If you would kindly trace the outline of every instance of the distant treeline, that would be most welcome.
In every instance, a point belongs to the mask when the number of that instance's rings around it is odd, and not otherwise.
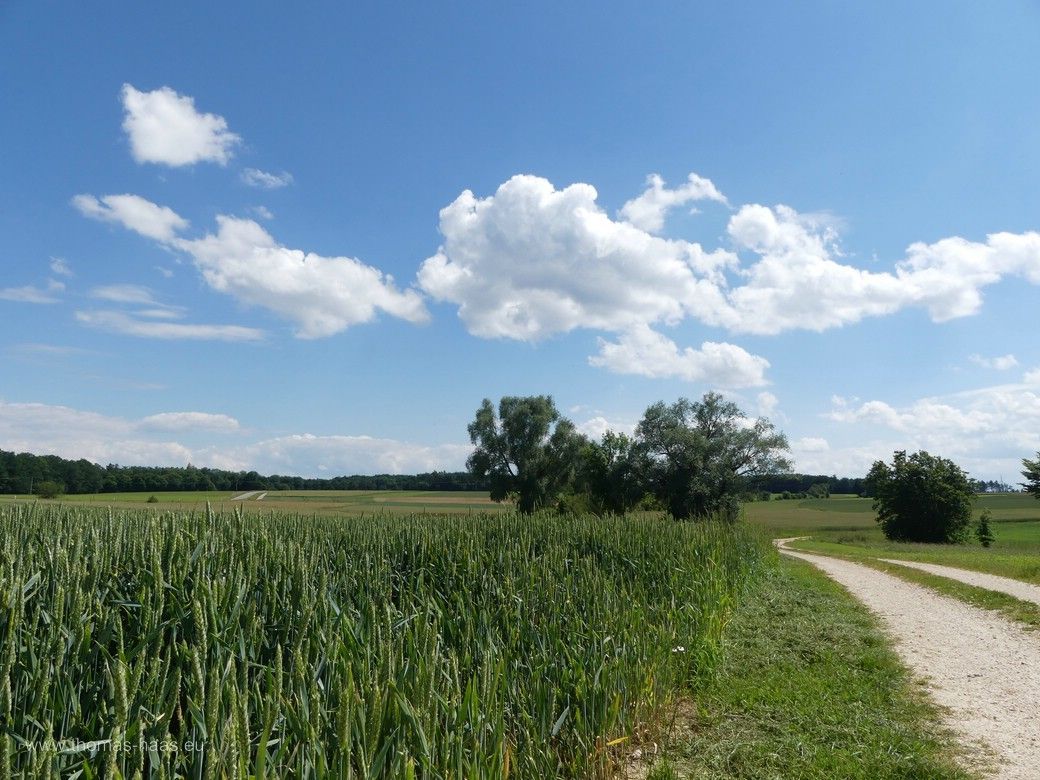
[[[308,490],[430,490],[441,491],[488,490],[487,482],[467,472],[435,472],[412,475],[390,474],[343,476],[328,478],[310,478],[280,475],[264,476],[255,471],[239,472],[212,468],[121,466],[112,464],[102,466],[83,459],[73,461],[52,455],[41,456],[0,450],[0,494],[24,494],[32,492],[43,482],[57,483],[66,493],[76,494],[159,491]]]
[[[787,474],[756,479],[754,485],[760,491],[779,494],[788,493],[795,494],[808,493],[813,485],[826,484],[830,494],[864,494],[866,487],[864,478],[852,478],[821,475]]]
[[[481,491],[489,489],[487,482],[468,472],[432,472],[413,475],[391,474],[339,476],[330,478],[309,478],[281,475],[262,476],[255,471],[239,472],[211,468],[122,466],[112,464],[102,466],[83,459],[73,461],[52,455],[41,456],[0,450],[0,494],[28,494],[42,482],[51,482],[61,486],[64,492],[76,494],[159,491],[310,490],[396,490]],[[866,494],[865,479],[820,475],[789,474],[757,479],[754,486],[760,491],[778,494],[808,494],[813,485],[826,484],[831,494]],[[1008,492],[1018,489],[1004,482],[972,480],[976,492]]]

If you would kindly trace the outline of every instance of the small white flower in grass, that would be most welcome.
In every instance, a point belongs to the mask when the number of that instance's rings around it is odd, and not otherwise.
[[[672,648],[672,652],[675,653],[683,653],[687,650],[684,646],[680,645],[677,646]]]

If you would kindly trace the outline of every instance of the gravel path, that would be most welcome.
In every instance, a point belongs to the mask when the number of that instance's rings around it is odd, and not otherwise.
[[[880,558],[883,562],[910,567],[982,588],[1007,594],[1022,600],[1032,602],[1040,605],[1040,586],[1001,576],[941,565],[906,560],[888,559]],[[1040,776],[1040,767],[1037,774]]]
[[[1040,775],[1040,668],[1040,637],[989,611],[979,609],[862,565],[843,560],[784,549],[784,539],[776,542],[785,554],[811,562],[845,587],[877,615],[894,641],[894,648],[907,666],[918,676],[925,679],[933,699],[946,710],[946,722],[962,736],[964,743],[992,753],[998,762],[990,776],[1010,780],[1036,780]]]

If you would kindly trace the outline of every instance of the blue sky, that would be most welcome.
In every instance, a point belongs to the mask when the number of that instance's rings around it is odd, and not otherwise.
[[[547,392],[585,432],[632,428],[648,404],[720,389],[751,414],[766,414],[788,434],[800,470],[857,476],[896,449],[925,449],[954,459],[976,476],[1015,481],[1021,459],[1040,450],[1040,352],[1035,337],[1040,296],[1040,46],[1040,7],[1033,3],[581,4],[366,4],[182,3],[174,7],[12,2],[0,6],[0,70],[6,104],[0,128],[0,225],[7,242],[0,256],[0,447],[122,463],[209,465],[311,475],[460,468],[469,449],[465,428],[483,397]]]

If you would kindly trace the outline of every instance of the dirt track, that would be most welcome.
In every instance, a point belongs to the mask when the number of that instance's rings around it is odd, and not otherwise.
[[[892,559],[878,559],[887,563],[902,565],[959,581],[970,585],[1004,593],[1022,600],[1040,604],[1040,586],[1001,576],[940,565],[913,561]]]
[[[979,609],[871,568],[848,561],[788,550],[779,539],[778,546],[786,555],[809,561],[844,586],[878,616],[888,633],[893,637],[895,650],[914,673],[925,680],[933,699],[947,711],[946,723],[959,733],[984,766],[984,754],[989,753],[997,762],[987,776],[1016,780],[1037,780],[1040,771],[1040,635],[1022,630],[1018,625],[991,612]]]

